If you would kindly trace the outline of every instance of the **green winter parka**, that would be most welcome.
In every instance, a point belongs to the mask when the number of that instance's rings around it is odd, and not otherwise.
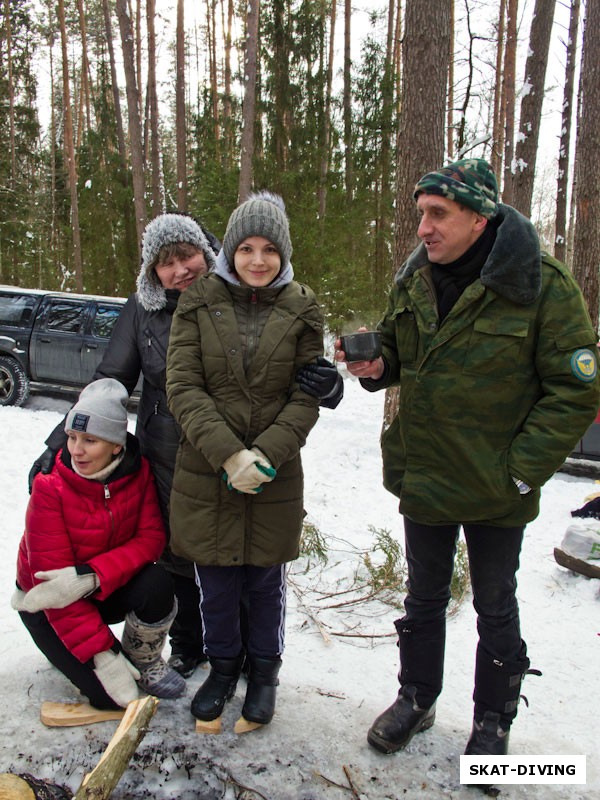
[[[176,462],[171,499],[171,549],[177,554],[204,566],[271,566],[297,558],[303,518],[303,477],[300,450],[318,418],[318,400],[303,392],[295,381],[296,370],[323,354],[323,317],[313,291],[293,280],[281,289],[234,289],[236,297],[247,296],[241,333],[229,285],[219,276],[212,274],[200,278],[182,296],[172,323],[167,362],[167,394],[169,406],[183,431]],[[223,477],[222,465],[234,452],[257,446],[277,470],[276,478],[253,496],[228,489]],[[250,341],[269,302],[273,305],[256,346]],[[246,370],[244,366],[244,352],[253,354]]]
[[[503,527],[523,525],[538,516],[540,487],[555,473],[596,416],[600,400],[600,383],[597,366],[597,338],[579,288],[568,269],[539,249],[538,237],[529,221],[510,206],[501,205],[497,238],[477,280],[466,289],[441,325],[425,246],[418,246],[398,272],[385,315],[380,323],[386,369],[380,381],[364,380],[362,385],[370,391],[400,385],[399,412],[381,438],[385,487],[400,498],[400,512],[419,523],[428,525],[477,522]],[[529,494],[521,495],[512,478],[516,477],[534,488]]]

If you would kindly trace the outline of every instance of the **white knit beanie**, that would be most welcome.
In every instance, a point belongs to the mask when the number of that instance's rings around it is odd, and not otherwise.
[[[126,406],[129,396],[125,387],[117,380],[110,378],[104,378],[93,382],[83,389],[76,404],[72,407],[67,416],[65,426],[65,431],[83,432],[115,444],[125,445],[127,435],[127,413]]]

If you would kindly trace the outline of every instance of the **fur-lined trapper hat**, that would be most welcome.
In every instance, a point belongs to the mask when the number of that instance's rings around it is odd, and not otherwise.
[[[200,226],[191,216],[180,213],[166,213],[158,216],[149,222],[145,229],[142,242],[142,255],[141,266],[137,281],[137,290],[138,298],[143,308],[148,311],[160,310],[165,307],[167,300],[165,291],[155,271],[156,260],[163,246],[181,243],[187,243],[197,248],[204,256],[209,272],[215,268],[215,254],[205,234]]]

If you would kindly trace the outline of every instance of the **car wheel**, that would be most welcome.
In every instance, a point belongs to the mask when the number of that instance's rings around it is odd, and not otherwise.
[[[26,374],[23,368],[19,362],[12,358],[4,356],[0,356],[0,406],[20,406],[24,404],[29,395],[29,382]]]

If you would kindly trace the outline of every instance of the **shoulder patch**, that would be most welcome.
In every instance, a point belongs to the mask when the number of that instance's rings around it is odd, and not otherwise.
[[[573,375],[580,380],[584,382],[592,382],[596,377],[598,369],[596,355],[590,348],[583,348],[575,351],[571,358],[571,367]]]

